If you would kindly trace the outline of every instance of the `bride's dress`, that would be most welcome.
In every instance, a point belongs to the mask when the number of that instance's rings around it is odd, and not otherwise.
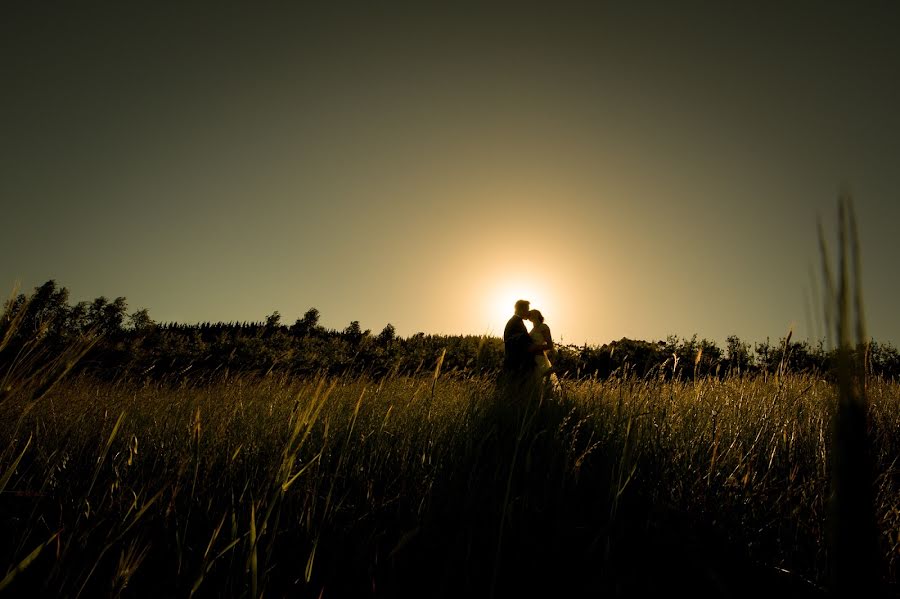
[[[534,343],[541,344],[550,342],[551,338],[549,327],[543,323],[536,323],[529,334]],[[535,355],[536,375],[541,378],[550,370],[552,366],[547,355],[547,350]]]

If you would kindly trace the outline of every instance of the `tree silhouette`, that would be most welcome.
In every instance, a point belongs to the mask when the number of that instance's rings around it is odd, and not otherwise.
[[[90,327],[94,329],[102,335],[113,338],[120,336],[123,331],[123,325],[127,311],[127,303],[125,297],[118,297],[110,303],[104,296],[100,296],[88,305],[87,314],[87,319]]]
[[[377,336],[377,340],[381,345],[386,346],[390,345],[394,341],[396,337],[396,332],[395,328],[392,324],[388,323]]]
[[[137,332],[146,332],[152,329],[155,325],[154,321],[149,317],[149,312],[145,307],[132,313],[129,317],[129,324],[131,329]]]
[[[313,334],[319,327],[319,321],[320,315],[319,310],[313,307],[306,311],[301,319],[298,319],[291,328],[291,333],[296,337],[304,337]]]
[[[68,305],[69,292],[65,287],[57,287],[56,281],[51,279],[35,289],[28,304],[25,319],[26,325],[32,333],[50,336],[54,339],[60,339],[65,336],[69,306]]]
[[[278,311],[274,311],[274,312],[266,317],[265,326],[266,330],[274,330],[280,326],[280,322],[281,316]]]
[[[362,331],[359,322],[354,320],[344,330],[342,334],[352,345],[356,345],[360,343],[363,338],[370,335],[371,331],[369,330]]]
[[[752,357],[750,344],[744,342],[736,335],[730,335],[726,341],[726,357],[729,363],[730,367],[735,369],[739,372],[746,371],[751,364]]]

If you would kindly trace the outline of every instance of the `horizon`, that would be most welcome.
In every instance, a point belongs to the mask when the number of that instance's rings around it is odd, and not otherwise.
[[[29,290],[51,279],[70,290],[72,302],[124,295],[131,311],[145,307],[157,322],[258,321],[277,310],[287,325],[315,306],[327,328],[341,330],[354,320],[375,333],[390,322],[399,334],[500,335],[517,299],[530,299],[561,343],[598,345],[620,339],[706,338],[722,346],[730,334],[754,343],[767,339],[826,340],[817,221],[832,251],[836,241],[836,204],[842,189],[853,195],[861,238],[863,303],[869,337],[896,346],[900,341],[895,229],[900,219],[900,111],[900,11],[827,2],[727,7],[640,2],[625,6],[517,4],[515,12],[482,6],[196,6],[169,5],[15,6],[0,23],[0,72],[10,92],[0,97],[0,192],[7,229],[0,238],[0,283]]]
[[[288,328],[300,321],[306,311],[314,309],[319,313],[319,326],[323,331],[340,334],[353,322],[359,324],[361,330],[376,336],[389,325],[394,326],[391,321],[371,327],[355,318],[343,324],[334,325],[321,318],[326,315],[316,306],[311,306],[299,314],[286,316],[278,311],[273,311],[261,317],[248,319],[233,319],[215,320],[203,319],[189,322],[157,319],[151,308],[144,306],[139,307],[128,304],[127,316],[138,310],[146,309],[153,324],[165,327],[175,326],[198,327],[205,325],[241,326],[246,325],[263,325],[269,316],[278,313],[280,327]],[[626,340],[650,343],[684,342],[694,339],[698,342],[711,342],[723,350],[727,347],[729,335],[720,339],[702,336],[697,333],[682,335],[670,333],[642,338],[625,336],[597,341],[574,342],[564,338],[558,338],[554,333],[554,344],[572,347],[600,347],[613,343]],[[771,347],[781,345],[790,334],[792,343],[805,343],[811,348],[834,349],[827,336],[799,339],[793,336],[793,331],[789,330],[779,337],[754,338],[737,336],[741,342],[749,344],[750,351],[755,354],[757,345],[765,343]],[[503,340],[503,331],[478,333],[466,332],[437,332],[420,329],[412,332],[403,332],[395,328],[396,337],[404,339],[410,339],[418,335],[441,337],[483,337]],[[71,297],[71,290],[53,279],[59,289],[66,289],[70,294],[68,304],[73,306],[80,302],[88,303],[97,297],[79,299]],[[897,347],[892,341],[868,334],[867,340],[886,347]],[[35,289],[27,290],[14,286],[14,291],[9,297],[16,295],[31,296]],[[110,301],[122,296],[102,296]],[[526,319],[526,327],[531,328],[532,323]]]

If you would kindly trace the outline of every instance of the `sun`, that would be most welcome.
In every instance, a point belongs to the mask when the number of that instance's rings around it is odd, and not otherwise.
[[[525,261],[521,264],[511,264],[507,261],[483,260],[482,270],[467,281],[465,296],[470,299],[466,303],[469,311],[460,316],[470,322],[469,328],[480,334],[498,337],[502,335],[506,324],[513,314],[516,300],[528,300],[532,309],[540,309],[557,338],[568,330],[571,315],[574,309],[570,278],[566,276],[563,268],[556,267],[549,258],[539,256],[533,260]]]
[[[532,282],[497,281],[490,293],[486,295],[485,315],[490,328],[497,334],[501,334],[509,318],[513,315],[515,302],[521,299],[528,300],[533,308],[538,308],[544,311],[552,311],[554,303],[550,294]]]

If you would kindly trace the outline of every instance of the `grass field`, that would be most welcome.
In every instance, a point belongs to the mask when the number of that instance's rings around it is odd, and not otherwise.
[[[595,590],[618,596],[679,591],[744,597],[777,590],[817,596],[830,582],[829,507],[832,424],[837,387],[809,374],[684,382],[629,377],[565,382],[555,398],[498,389],[493,379],[450,377],[297,380],[286,377],[227,377],[202,383],[104,383],[84,377],[61,383],[27,410],[29,394],[9,394],[0,407],[3,593],[43,596],[431,596],[552,595]],[[878,549],[878,585],[896,593],[900,558],[900,436],[900,384],[879,380],[868,381],[869,418]]]

